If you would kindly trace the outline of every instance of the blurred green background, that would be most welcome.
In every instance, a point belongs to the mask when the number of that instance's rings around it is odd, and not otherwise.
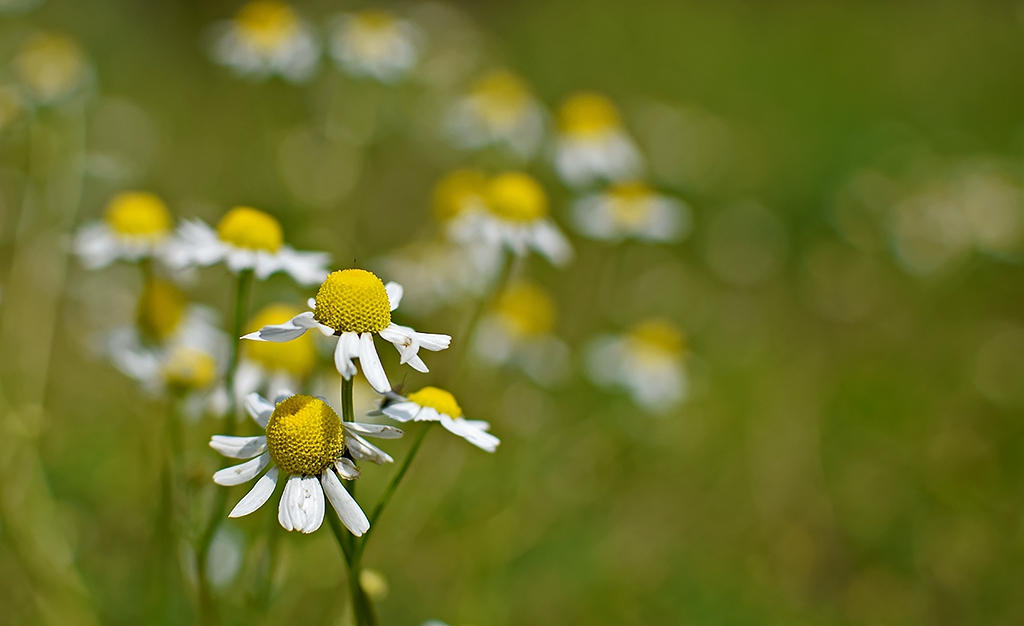
[[[366,553],[366,565],[384,574],[391,590],[378,607],[384,624],[419,624],[430,617],[459,625],[626,624],[1024,624],[1024,308],[1020,246],[915,254],[894,207],[929,186],[952,184],[966,171],[992,172],[1016,191],[1024,190],[1024,12],[1018,2],[550,1],[452,3],[471,23],[465,73],[506,65],[521,73],[550,108],[576,89],[597,89],[614,97],[648,158],[654,183],[691,203],[696,222],[690,239],[672,246],[604,245],[574,237],[578,260],[563,271],[531,258],[528,272],[559,301],[558,335],[574,349],[574,370],[561,386],[539,387],[515,371],[473,368],[454,389],[469,417],[490,420],[503,443],[494,456],[433,432]],[[363,266],[431,232],[430,189],[444,172],[469,162],[501,167],[492,155],[469,157],[444,144],[432,126],[447,94],[464,86],[455,69],[442,67],[433,82],[386,87],[348,80],[326,62],[306,85],[240,80],[208,60],[201,42],[210,23],[231,17],[239,3],[216,0],[49,0],[30,11],[0,15],[0,59],[7,67],[26,37],[41,29],[76,38],[95,71],[94,86],[67,110],[12,124],[0,136],[0,252],[3,316],[0,481],[0,622],[137,624],[153,605],[167,605],[166,623],[190,623],[189,602],[149,547],[160,494],[160,407],[90,351],[90,336],[116,322],[131,322],[139,279],[129,266],[89,274],[62,253],[71,225],[96,218],[111,195],[127,187],[159,193],[177,215],[215,221],[230,205],[249,204],[276,214],[296,248],[330,250],[338,267]],[[267,508],[229,525],[247,548],[246,566],[222,592],[226,623],[345,623],[345,575],[333,536],[285,534]],[[663,418],[643,414],[625,395],[596,390],[579,372],[579,348],[595,333],[613,331],[651,314],[667,316],[687,331],[692,390],[686,404]],[[204,444],[217,425],[202,421],[189,431],[188,474],[201,490],[220,461]],[[223,267],[205,270],[189,294],[228,313],[234,288]],[[462,341],[469,307],[455,305],[406,323]],[[270,593],[256,594],[250,577],[270,532],[282,546]],[[253,307],[282,298],[300,305],[313,293],[279,276],[255,287]],[[424,23],[432,42],[454,46],[435,5],[386,5]],[[461,351],[431,355],[432,374],[407,376],[412,387],[452,378]],[[541,158],[529,168],[547,185],[562,225],[571,197]],[[363,5],[313,0],[294,4],[311,23]],[[28,220],[17,221],[32,158],[40,181]],[[360,482],[361,493],[379,493],[392,470],[371,468]]]

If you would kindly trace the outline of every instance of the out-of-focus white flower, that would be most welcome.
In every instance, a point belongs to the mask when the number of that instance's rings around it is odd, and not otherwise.
[[[243,270],[253,270],[257,278],[264,279],[279,271],[284,271],[300,284],[309,285],[318,283],[326,277],[330,256],[324,252],[297,251],[283,242],[283,230],[277,219],[266,213],[250,207],[235,207],[226,213],[215,230],[200,219],[187,220],[180,225],[174,237],[165,246],[165,260],[170,267],[180,270],[197,267],[205,267],[223,261],[232,272],[237,273]]]
[[[530,283],[520,282],[507,286],[499,296],[493,309],[483,317],[473,334],[472,345],[474,352],[482,361],[494,365],[512,364],[518,367],[537,383],[547,386],[559,383],[567,372],[569,351],[567,346],[553,334],[556,317],[556,308],[553,300],[542,288]]]
[[[586,354],[587,371],[594,383],[606,387],[618,387],[627,390],[638,405],[653,413],[666,413],[685,399],[688,391],[688,380],[684,361],[685,351],[685,337],[673,324],[661,319],[649,319],[639,323],[624,335],[607,335],[596,338],[588,347]]]
[[[400,361],[423,373],[429,371],[418,354],[419,348],[434,351],[447,349],[452,338],[448,335],[421,333],[411,328],[394,324],[391,320],[391,314],[399,305],[403,292],[401,285],[390,281],[386,286],[374,273],[359,269],[346,269],[331,273],[321,285],[315,298],[310,299],[309,304],[313,311],[304,312],[281,324],[264,326],[261,330],[245,335],[244,339],[256,341],[287,342],[301,337],[307,330],[314,329],[329,337],[337,337],[334,359],[337,370],[347,381],[356,374],[355,359],[359,359],[363,373],[372,387],[381,394],[390,391],[391,387],[376,350],[373,338],[375,334],[392,343],[401,355]]]
[[[18,77],[32,99],[40,104],[53,104],[72,94],[82,86],[89,72],[89,68],[81,49],[72,39],[64,35],[52,33],[41,33],[30,38],[22,47],[15,58],[13,64]]]
[[[564,182],[573,187],[583,187],[602,180],[619,181],[637,179],[643,172],[643,160],[635,143],[623,127],[618,109],[610,100],[601,94],[585,92],[572,95],[561,105],[557,116],[558,134],[555,145],[555,168]]]
[[[312,76],[316,69],[320,53],[319,45],[311,27],[302,20],[290,5],[276,0],[257,0],[243,6],[232,20],[216,24],[212,29],[211,56],[216,63],[228,67],[239,75],[257,79],[266,79],[273,75],[279,75],[292,82],[301,82]]]
[[[393,393],[389,395],[380,411],[387,416],[400,422],[417,421],[439,421],[445,429],[487,452],[494,452],[501,441],[489,432],[490,424],[485,421],[464,419],[462,409],[451,393],[446,390],[431,386],[427,386],[404,397]]]
[[[233,518],[248,515],[261,507],[273,495],[281,472],[287,477],[279,508],[278,519],[283,528],[311,534],[321,526],[326,511],[325,496],[334,508],[343,524],[357,537],[369,530],[369,522],[359,506],[340,481],[359,478],[359,470],[353,460],[370,461],[380,464],[394,461],[388,454],[366,441],[365,436],[389,439],[401,437],[403,431],[389,426],[342,421],[334,410],[322,399],[303,395],[279,396],[273,405],[257,393],[246,398],[246,408],[253,420],[266,431],[266,435],[253,437],[214,436],[209,445],[225,457],[251,460],[220,470],[212,478],[221,486],[239,485],[254,479],[269,465],[269,469],[228,514]]]
[[[533,95],[524,81],[516,74],[507,70],[496,70],[482,77],[471,87],[468,93],[458,100],[450,112],[447,122],[447,129],[454,144],[465,149],[474,150],[491,145],[505,145],[521,159],[529,159],[535,154],[543,139],[545,122],[543,107]]]
[[[76,234],[71,248],[87,269],[103,269],[115,260],[138,261],[155,256],[159,256],[173,229],[173,220],[164,202],[157,195],[147,192],[128,191],[117,194],[107,205],[103,221],[86,225]]]
[[[690,207],[678,199],[660,194],[646,184],[637,182],[615,184],[605,192],[583,196],[573,205],[573,215],[578,231],[584,235],[598,240],[620,241],[629,237],[648,242],[672,242],[685,238],[689,233],[692,221]]]
[[[235,377],[235,400],[239,405],[251,392],[262,392],[274,397],[285,390],[301,389],[301,383],[313,370],[317,357],[312,335],[306,335],[286,343],[260,342],[247,342],[242,346],[239,363]],[[249,324],[247,332],[255,332],[265,326],[284,323],[303,312],[300,308],[286,304],[276,303],[265,307],[255,315]]]
[[[413,70],[419,60],[423,37],[419,29],[409,21],[401,19],[387,12],[376,10],[370,10],[351,14],[345,14],[337,17],[331,30],[330,43],[330,55],[343,71],[355,77],[368,77],[384,83],[395,83],[404,78]]]

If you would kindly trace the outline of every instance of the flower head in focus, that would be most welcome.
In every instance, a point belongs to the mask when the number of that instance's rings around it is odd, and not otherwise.
[[[438,421],[445,429],[487,452],[494,452],[501,441],[489,432],[490,424],[485,421],[465,419],[461,408],[452,394],[444,389],[428,386],[404,396],[393,393],[389,394],[380,412],[400,422],[417,421]]]
[[[32,99],[40,104],[52,104],[66,98],[82,86],[89,72],[89,67],[81,49],[72,39],[64,35],[51,33],[41,33],[30,38],[21,48],[14,60],[14,67],[20,81],[25,87]]]
[[[274,396],[286,389],[299,389],[302,381],[310,375],[316,364],[317,356],[312,335],[305,335],[286,343],[258,342],[246,342],[241,348],[241,356],[235,378],[235,395],[239,405],[251,392],[264,391],[270,396]],[[300,308],[288,304],[274,303],[265,307],[256,314],[249,323],[247,332],[255,332],[265,326],[284,323],[303,312]]]
[[[406,77],[416,65],[420,56],[422,34],[416,26],[385,11],[369,10],[356,13],[340,15],[333,24],[330,40],[330,55],[343,71],[354,77],[368,77],[384,83],[395,83]]]
[[[394,324],[391,320],[391,314],[399,305],[403,291],[401,286],[391,281],[386,285],[373,273],[360,269],[347,269],[332,272],[321,285],[315,297],[310,300],[312,310],[296,315],[285,323],[265,326],[258,331],[247,334],[244,339],[259,341],[284,342],[299,338],[308,330],[317,328],[323,335],[337,338],[334,359],[337,370],[347,381],[356,374],[355,359],[359,359],[363,373],[372,387],[381,394],[390,391],[391,387],[376,350],[373,338],[375,334],[392,343],[401,355],[400,361],[423,373],[429,371],[418,354],[420,348],[433,351],[445,350],[452,340],[449,335],[421,333],[411,328]]]
[[[159,256],[173,229],[173,219],[165,203],[157,195],[147,192],[128,191],[117,194],[107,205],[103,220],[84,226],[75,236],[72,249],[87,269],[102,269],[117,259],[135,262],[155,256]]]
[[[596,338],[588,347],[586,357],[587,370],[591,380],[602,387],[618,387],[627,390],[637,404],[649,411],[659,413],[667,412],[685,400],[688,390],[688,380],[684,359],[686,352],[685,336],[676,326],[664,319],[655,318],[641,321],[623,335],[607,335]]]
[[[632,238],[648,242],[672,242],[686,237],[691,227],[690,208],[682,201],[660,194],[646,184],[638,182],[613,184],[607,191],[582,197],[573,205],[573,216],[578,231],[585,236],[598,240],[615,241]]]
[[[480,78],[455,105],[450,113],[447,125],[453,144],[468,150],[476,150],[492,145],[504,145],[521,159],[529,159],[536,153],[543,139],[544,131],[544,110],[521,77],[508,70],[496,70]]]
[[[319,60],[320,48],[311,28],[302,20],[291,6],[277,0],[256,0],[243,6],[232,20],[218,24],[214,28],[212,35],[211,56],[215,62],[231,69],[239,75],[259,79],[265,79],[275,74],[293,82],[300,82],[312,76]]]
[[[642,173],[643,161],[638,148],[623,126],[618,108],[606,97],[598,93],[584,92],[571,96],[562,104],[557,116],[558,133],[555,148],[555,168],[564,182],[573,187],[583,187],[602,180],[619,181],[633,179]]]
[[[280,475],[288,477],[279,505],[278,521],[287,530],[311,533],[321,527],[325,512],[325,494],[344,525],[357,537],[369,529],[369,521],[339,479],[353,480],[359,477],[359,470],[353,461],[370,461],[381,464],[393,461],[391,457],[367,441],[364,436],[388,439],[402,437],[402,430],[389,426],[342,421],[337,414],[323,399],[304,395],[280,395],[273,405],[255,392],[246,398],[246,409],[255,422],[265,430],[265,435],[252,437],[214,436],[209,445],[225,457],[250,460],[221,470],[212,477],[221,486],[234,486],[250,481],[270,466],[268,470],[228,514],[233,518],[248,515],[261,507],[273,495]]]
[[[309,285],[322,281],[327,274],[327,268],[330,258],[327,253],[298,251],[284,243],[283,227],[272,215],[253,208],[240,206],[232,209],[225,214],[215,229],[198,219],[184,221],[179,227],[174,237],[167,245],[165,259],[172,268],[181,270],[196,267],[204,267],[223,261],[231,271],[237,273],[244,270],[253,270],[258,278],[264,279],[279,271],[284,271],[300,284]]]

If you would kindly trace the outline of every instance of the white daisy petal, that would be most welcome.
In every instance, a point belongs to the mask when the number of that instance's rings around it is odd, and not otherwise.
[[[359,336],[359,358],[363,373],[371,387],[379,393],[384,393],[391,390],[391,386],[381,363],[374,344],[372,333],[366,332]]]
[[[369,528],[369,522],[359,505],[352,497],[335,474],[328,469],[323,472],[320,479],[323,491],[327,496],[342,522],[355,536],[362,536]]]
[[[441,419],[441,414],[435,409],[431,407],[422,407],[422,410],[416,415],[415,421],[437,421]]]
[[[392,426],[381,424],[374,424],[354,422],[344,422],[344,428],[348,431],[361,435],[374,437],[384,439],[397,439],[403,436],[403,431]]]
[[[217,484],[224,486],[231,486],[241,484],[252,479],[260,473],[270,462],[270,456],[269,452],[264,452],[259,456],[242,464],[222,469],[214,474],[213,479]]]
[[[407,363],[410,366],[417,371],[423,373],[427,373],[430,371],[420,357],[417,355],[411,358]]]
[[[351,379],[357,371],[353,361],[359,354],[359,337],[356,333],[346,332],[341,334],[335,349],[334,358],[336,368],[340,375],[347,380]]]
[[[390,310],[393,311],[398,308],[404,292],[403,286],[395,282],[389,282],[384,286],[390,303]]]
[[[279,266],[301,285],[315,285],[321,283],[329,273],[327,268],[330,262],[330,255],[323,252],[308,252],[295,250],[288,246],[282,246],[277,255]]]
[[[265,436],[250,437],[239,437],[218,435],[214,435],[210,442],[209,446],[224,456],[231,458],[249,459],[262,454],[266,449],[267,445]]]
[[[359,478],[361,473],[358,467],[347,458],[342,458],[335,462],[335,468],[341,477],[347,480],[354,480]]]
[[[228,515],[229,518],[235,518],[245,516],[259,509],[272,495],[276,488],[279,471],[277,467],[272,467],[264,476],[260,478],[249,492],[239,501]]]
[[[325,511],[324,491],[316,477],[291,475],[288,479],[279,507],[279,521],[286,530],[296,530],[306,534],[311,533],[318,529],[322,523]]]
[[[297,338],[311,328],[316,328],[320,325],[313,319],[313,312],[309,311],[300,314],[285,323],[266,326],[257,331],[243,336],[242,338],[257,341],[286,342]]]
[[[494,452],[500,443],[499,439],[482,428],[476,427],[471,423],[461,418],[454,419],[447,415],[441,415],[440,421],[443,427],[452,433],[465,439],[472,444],[487,452]]]
[[[245,402],[245,406],[252,419],[265,429],[270,417],[275,409],[275,404],[270,403],[258,393],[253,392],[247,396]]]
[[[383,407],[381,410],[384,414],[391,418],[401,422],[406,422],[414,419],[421,409],[419,405],[410,401],[396,403]]]
[[[356,460],[373,462],[380,465],[393,462],[393,458],[385,452],[367,441],[360,436],[354,433],[350,433],[346,439],[346,446],[350,453]]]

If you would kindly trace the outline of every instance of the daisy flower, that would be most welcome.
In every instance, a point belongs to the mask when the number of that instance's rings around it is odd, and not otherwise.
[[[231,69],[238,75],[264,79],[276,74],[292,82],[300,82],[310,77],[315,70],[319,59],[320,50],[312,30],[288,4],[274,0],[256,0],[243,6],[232,20],[215,25],[212,34],[211,56],[215,62]]]
[[[506,146],[522,159],[528,159],[534,155],[543,139],[544,129],[544,110],[522,79],[514,73],[507,70],[496,70],[479,79],[455,105],[450,114],[447,126],[453,143],[465,149],[474,150],[495,144]]]
[[[242,346],[239,363],[235,378],[235,395],[239,405],[252,392],[264,390],[271,396],[275,396],[283,390],[300,388],[300,383],[313,371],[317,358],[312,335],[305,335],[287,343],[247,342]],[[279,303],[266,306],[253,317],[246,332],[255,332],[265,326],[284,323],[302,312],[301,308]]]
[[[337,413],[322,399],[304,395],[279,396],[274,405],[255,392],[246,399],[246,409],[257,424],[265,430],[265,435],[253,437],[213,436],[209,446],[228,458],[251,459],[243,463],[214,473],[213,480],[221,486],[234,486],[250,481],[271,466],[227,516],[234,518],[247,515],[259,509],[274,493],[280,474],[287,477],[279,505],[278,520],[285,529],[311,534],[321,526],[325,512],[325,496],[334,508],[343,524],[357,537],[368,531],[369,523],[364,513],[340,481],[359,478],[359,470],[353,460],[387,463],[394,459],[367,441],[364,436],[388,439],[402,437],[402,430],[389,426],[341,421]]]
[[[244,270],[253,270],[258,278],[264,279],[279,271],[284,271],[300,284],[309,285],[322,281],[327,274],[327,268],[330,258],[327,253],[298,251],[283,243],[283,230],[279,221],[271,215],[250,207],[235,207],[226,213],[215,229],[198,219],[184,221],[179,227],[175,236],[167,245],[165,259],[172,268],[181,270],[193,267],[205,267],[223,261],[232,272],[237,273]]]
[[[389,395],[380,412],[400,422],[417,421],[438,421],[449,432],[465,439],[482,450],[493,453],[501,441],[489,432],[490,424],[485,421],[464,419],[462,409],[450,392],[433,386],[428,386],[404,397],[393,393]]]
[[[134,191],[127,191],[118,194],[107,203],[103,220],[82,227],[73,240],[72,249],[87,269],[102,269],[116,260],[135,262],[159,255],[173,228],[173,219],[164,202],[156,194]]]
[[[369,77],[384,83],[395,83],[402,79],[412,70],[419,60],[422,36],[420,30],[410,22],[383,11],[370,10],[338,16],[332,29],[330,44],[330,55],[343,71],[355,77]]]
[[[684,400],[688,390],[688,380],[684,362],[685,350],[685,337],[672,323],[661,319],[648,319],[637,324],[625,335],[597,337],[587,349],[587,368],[591,379],[597,384],[604,387],[621,387],[628,391],[636,403],[651,412],[660,413],[666,412]]]
[[[586,186],[597,180],[622,180],[636,177],[643,169],[642,158],[635,144],[622,125],[619,112],[613,103],[603,95],[588,92],[573,95],[562,104],[557,116],[558,132],[555,147],[555,167],[563,181],[574,187]]]
[[[685,238],[691,227],[690,208],[681,201],[658,193],[646,184],[637,182],[615,184],[603,193],[587,195],[577,201],[573,207],[573,216],[578,231],[585,236],[598,240],[615,241],[631,238],[649,242],[670,242]]]
[[[531,248],[556,265],[563,265],[572,259],[573,252],[569,242],[548,215],[549,203],[547,195],[543,188],[533,177],[521,172],[505,172],[489,180],[484,189],[484,210],[464,211],[450,222],[449,233],[455,240],[464,243],[480,241],[496,247],[506,247],[517,255],[525,255]]]
[[[14,68],[18,77],[34,101],[40,104],[51,104],[64,99],[73,93],[86,82],[89,72],[88,64],[80,47],[70,38],[62,34],[44,33],[30,38],[18,53],[13,62]]]
[[[346,380],[351,379],[357,371],[353,359],[359,359],[364,376],[373,388],[380,393],[390,391],[391,387],[380,361],[373,339],[375,334],[394,345],[401,355],[400,361],[423,373],[429,371],[418,354],[420,348],[435,351],[445,350],[452,340],[449,335],[420,333],[410,328],[392,323],[391,314],[399,305],[404,290],[398,283],[390,282],[386,285],[373,273],[359,269],[347,269],[332,272],[321,285],[316,296],[309,303],[313,311],[304,312],[281,324],[264,326],[261,330],[245,335],[244,339],[259,341],[287,342],[302,336],[307,330],[316,329],[326,336],[338,337],[334,357],[337,370]]]
[[[530,283],[521,282],[511,284],[500,294],[494,307],[481,321],[473,336],[473,347],[476,354],[482,361],[494,365],[512,364],[517,366],[535,381],[543,385],[557,383],[564,375],[568,365],[568,347],[553,334],[556,317],[556,308],[553,299],[542,288]]]

